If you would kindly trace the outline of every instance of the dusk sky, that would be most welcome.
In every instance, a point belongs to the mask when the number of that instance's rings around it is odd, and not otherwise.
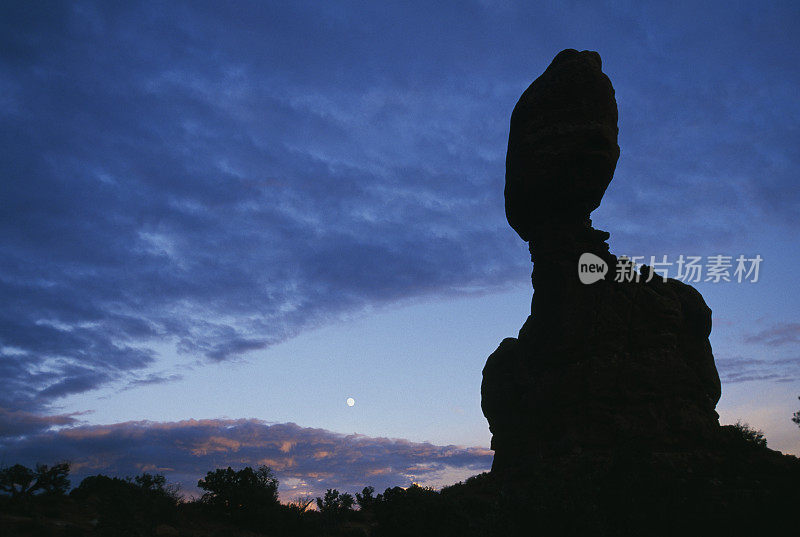
[[[198,478],[217,466],[269,464],[277,473],[284,499],[303,493],[422,483],[440,487],[490,468],[489,430],[480,408],[481,369],[502,338],[515,336],[531,309],[530,260],[526,245],[507,224],[502,200],[510,114],[519,96],[563,48],[597,50],[617,93],[621,153],[617,171],[592,224],[611,233],[611,252],[633,256],[762,256],[758,281],[694,283],[713,311],[712,344],[724,391],[717,409],[724,424],[742,420],[764,431],[771,447],[800,456],[800,431],[789,419],[800,406],[800,312],[798,290],[800,199],[800,2],[401,2],[4,2],[0,12],[0,379],[0,464],[73,461],[73,476],[159,471],[191,492]]]

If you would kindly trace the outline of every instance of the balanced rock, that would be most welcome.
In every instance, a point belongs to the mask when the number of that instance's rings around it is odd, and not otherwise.
[[[506,165],[505,203],[508,222],[524,240],[530,241],[533,228],[553,222],[583,221],[597,207],[613,175],[620,152],[617,142],[617,106],[611,82],[601,69],[601,59],[597,52],[567,49],[558,54],[544,73],[531,84],[519,100],[512,113]]]
[[[508,149],[505,198],[508,222],[529,244],[534,266],[532,312],[517,339],[507,338],[486,363],[481,402],[492,431],[496,470],[517,467],[531,456],[572,450],[613,449],[621,443],[646,443],[655,448],[695,445],[712,440],[719,426],[714,408],[720,396],[720,383],[708,339],[711,328],[711,311],[697,291],[679,281],[639,274],[640,281],[615,281],[614,270],[619,260],[608,251],[608,233],[592,228],[589,213],[598,206],[612,178],[619,154],[617,143],[617,107],[611,82],[601,69],[601,60],[597,52],[566,50],[558,54],[546,71],[523,93],[512,115]],[[584,286],[577,277],[578,261],[583,253],[592,253],[610,266],[606,279]]]
[[[596,52],[569,50],[559,53],[544,73],[523,93],[512,114],[507,156],[505,199],[508,222],[530,246],[534,290],[531,313],[516,338],[506,338],[486,362],[481,390],[483,411],[489,423],[495,455],[491,475],[507,493],[504,497],[521,499],[511,512],[526,511],[533,504],[558,520],[585,524],[576,534],[611,535],[676,534],[671,522],[704,520],[716,530],[727,520],[736,529],[736,513],[777,513],[800,496],[790,485],[800,477],[798,460],[767,449],[751,450],[735,428],[720,426],[715,408],[722,391],[710,343],[711,311],[698,291],[682,282],[663,278],[647,267],[627,278],[616,278],[618,264],[624,262],[609,252],[608,233],[591,227],[590,212],[598,207],[612,178],[619,155],[616,104],[613,88]],[[579,280],[578,261],[587,252],[609,267],[604,277],[588,286]],[[659,519],[648,529],[631,517]],[[572,510],[577,497],[581,497],[579,511]],[[628,523],[630,531],[618,529]]]

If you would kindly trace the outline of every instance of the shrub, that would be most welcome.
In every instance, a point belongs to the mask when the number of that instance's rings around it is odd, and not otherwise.
[[[732,430],[736,432],[738,437],[739,437],[745,442],[753,446],[760,448],[767,448],[767,441],[764,435],[763,431],[755,429],[748,424],[737,420],[737,423],[731,426]]]

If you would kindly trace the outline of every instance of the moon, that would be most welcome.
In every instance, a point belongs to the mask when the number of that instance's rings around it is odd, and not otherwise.
[[[355,400],[351,397],[350,397],[346,399],[346,403],[349,407],[353,407],[355,403]]]

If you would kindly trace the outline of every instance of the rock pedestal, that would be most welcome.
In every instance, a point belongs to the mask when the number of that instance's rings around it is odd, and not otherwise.
[[[800,476],[798,460],[767,449],[751,451],[731,427],[720,427],[715,407],[722,392],[710,345],[711,311],[697,290],[676,280],[661,278],[645,266],[633,281],[616,279],[618,259],[609,252],[608,233],[591,227],[590,212],[598,207],[612,178],[620,152],[617,143],[617,108],[613,89],[596,52],[568,50],[559,53],[544,73],[523,93],[512,114],[506,166],[505,204],[508,222],[531,248],[533,294],[531,313],[516,338],[506,338],[488,359],[483,371],[482,408],[492,431],[493,478],[514,497],[521,497],[540,507],[559,494],[552,490],[536,500],[537,483],[561,490],[561,502],[547,513],[569,520],[569,501],[582,497],[581,518],[595,512],[599,519],[585,528],[599,534],[612,531],[614,525],[632,523],[627,514],[635,503],[640,516],[687,516],[690,509],[704,509],[723,518],[748,505],[774,506],[789,482]],[[605,277],[591,284],[582,284],[578,273],[580,256],[590,252],[608,266]]]
[[[638,275],[639,281],[615,281],[617,258],[608,252],[608,233],[592,228],[589,213],[598,206],[613,174],[619,153],[617,142],[617,108],[613,89],[596,52],[566,50],[558,54],[542,76],[524,92],[512,115],[506,174],[506,211],[510,225],[528,242],[534,267],[532,311],[517,338],[506,338],[485,364],[481,403],[493,434],[494,470],[501,471],[522,465],[533,457],[588,450],[612,450],[624,445],[648,446],[652,449],[692,448],[711,441],[719,428],[715,406],[720,396],[720,383],[708,339],[711,328],[711,312],[698,291],[675,280],[664,281],[660,275]],[[592,284],[582,284],[578,277],[579,257],[588,251],[607,263],[606,277]]]

